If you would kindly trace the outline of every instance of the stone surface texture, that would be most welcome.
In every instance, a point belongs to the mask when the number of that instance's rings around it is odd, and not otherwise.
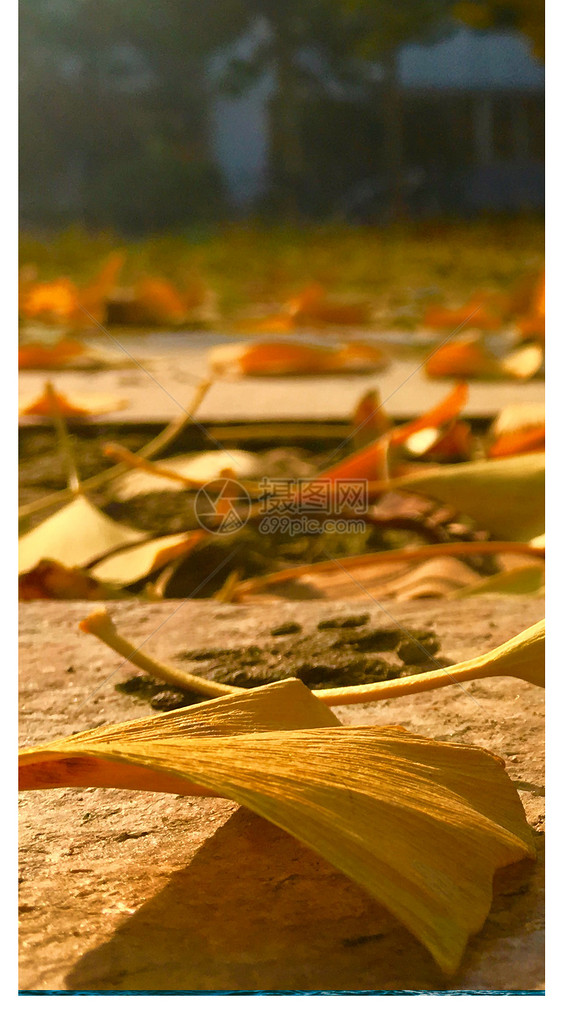
[[[543,989],[543,829],[544,825],[543,690],[511,678],[476,682],[391,701],[337,708],[341,721],[352,724],[399,724],[416,733],[446,741],[479,745],[504,757],[535,832],[539,861],[511,867],[497,874],[493,908],[483,930],[471,940],[455,978],[445,980],[424,948],[364,891],[287,834],[230,801],[108,789],[74,788],[20,794],[20,988],[30,990],[273,990]],[[128,720],[152,713],[149,704],[117,692],[113,687],[138,671],[91,637],[78,632],[77,622],[91,611],[92,603],[38,602],[21,605],[21,745],[32,745],[104,723]],[[121,631],[152,654],[178,663],[181,651],[209,647],[237,647],[271,640],[271,629],[295,619],[312,635],[324,619],[358,610],[355,602],[302,602],[244,606],[186,600],[151,604],[123,601],[109,606]],[[442,654],[456,662],[494,647],[545,615],[542,599],[514,597],[367,606],[373,626],[394,623],[433,629],[441,640]]]

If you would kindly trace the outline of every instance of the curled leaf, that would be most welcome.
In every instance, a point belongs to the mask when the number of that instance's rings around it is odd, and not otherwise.
[[[384,478],[386,474],[388,453],[390,449],[404,444],[420,431],[428,429],[438,430],[432,439],[432,443],[438,438],[439,428],[454,420],[466,403],[468,396],[468,385],[460,382],[441,402],[434,406],[417,419],[388,431],[372,443],[329,468],[321,472],[321,476],[340,479],[366,479],[375,480]]]
[[[487,542],[470,543],[463,542],[424,546],[408,549],[384,551],[302,565],[240,582],[234,590],[234,600],[239,601],[251,601],[262,596],[293,599],[310,598],[342,599],[347,598],[357,599],[391,597],[401,600],[449,595],[464,587],[479,583],[479,576],[460,561],[465,557],[503,553],[538,558],[545,556],[541,547],[531,547],[527,543]]]
[[[492,881],[496,869],[534,854],[532,839],[519,798],[498,759],[482,749],[429,741],[398,728],[327,727],[338,723],[327,709],[318,710],[312,694],[296,681],[290,680],[222,701],[194,706],[168,716],[93,731],[20,753],[21,788],[43,788],[69,784],[113,785],[178,793],[222,795],[239,802],[295,836],[365,888],[426,946],[444,972],[450,974],[457,969],[469,936],[482,927],[492,901]],[[249,728],[270,729],[276,721],[276,731],[245,731]]]
[[[545,408],[544,403],[517,403],[504,407],[493,423],[489,433],[493,441],[488,449],[488,457],[494,458],[535,451],[545,451]]]

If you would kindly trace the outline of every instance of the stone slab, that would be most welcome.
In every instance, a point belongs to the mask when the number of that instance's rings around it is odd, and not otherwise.
[[[205,398],[197,417],[202,423],[221,422],[296,420],[348,420],[361,397],[372,388],[378,389],[389,413],[396,418],[410,418],[418,415],[437,402],[451,389],[452,381],[428,380],[421,364],[426,353],[421,349],[417,358],[403,359],[403,351],[399,347],[391,352],[391,363],[387,370],[375,374],[337,377],[258,378],[217,382]],[[111,355],[127,350],[145,367],[146,373],[131,361],[131,369],[92,371],[22,371],[19,376],[20,398],[23,403],[38,395],[47,379],[51,379],[56,387],[74,394],[110,394],[128,400],[126,407],[101,417],[107,423],[167,422],[188,404],[198,380],[207,376],[207,351],[215,344],[233,340],[231,336],[189,333],[185,334],[147,336],[142,339],[119,338],[119,347],[110,346]],[[516,402],[542,402],[544,398],[544,381],[534,380],[524,383],[471,381],[469,400],[463,414],[467,417],[491,417],[506,405]],[[316,335],[312,340],[323,340]]]
[[[496,678],[391,701],[337,708],[339,719],[352,724],[400,724],[414,732],[447,741],[480,745],[502,756],[519,791],[537,841],[539,862],[519,864],[497,874],[493,909],[482,931],[471,940],[458,974],[446,981],[419,943],[360,888],[285,833],[229,801],[103,789],[61,789],[20,794],[20,988],[35,990],[266,990],[543,989],[543,829],[544,825],[543,690],[514,679]],[[77,622],[91,611],[93,604],[44,602],[21,604],[21,745],[39,743],[99,724],[130,719],[151,713],[150,705],[116,692],[113,686],[137,670],[94,639],[78,632]],[[174,661],[182,649],[243,646],[262,642],[281,621],[295,619],[311,634],[321,618],[357,611],[357,603],[298,602],[248,606],[189,600],[151,604],[112,602],[109,609],[122,631],[155,654]],[[432,626],[441,639],[443,653],[456,662],[494,647],[544,615],[542,599],[515,597],[404,604],[367,607],[374,623],[388,624],[388,612],[402,625]]]

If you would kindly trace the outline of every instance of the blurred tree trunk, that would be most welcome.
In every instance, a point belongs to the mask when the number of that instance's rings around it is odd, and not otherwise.
[[[389,191],[389,201],[388,216],[391,221],[397,221],[405,216],[403,169],[403,119],[401,89],[398,72],[398,50],[394,49],[385,57],[384,64],[385,73],[382,97],[382,108],[384,131],[384,147],[383,158],[385,173]]]
[[[299,88],[297,56],[290,39],[278,24],[276,32],[275,47],[275,66],[276,86],[274,95],[270,98],[268,129],[275,211],[286,220],[295,221],[300,217],[299,196],[304,173],[303,153],[300,135]]]

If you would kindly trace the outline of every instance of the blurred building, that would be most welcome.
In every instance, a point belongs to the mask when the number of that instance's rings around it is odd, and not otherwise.
[[[404,44],[396,60],[396,83],[399,94],[402,183],[406,212],[414,216],[454,213],[469,214],[485,210],[512,212],[544,208],[544,65],[533,57],[527,39],[514,31],[475,31],[462,27],[433,44]],[[391,182],[384,167],[384,125],[375,85],[364,105],[341,95],[304,108],[302,138],[306,167],[303,200],[313,215],[331,213],[353,221],[382,220]],[[272,87],[266,79],[239,99],[217,99],[213,112],[212,147],[234,203],[243,209],[256,203],[268,187],[267,105]]]

